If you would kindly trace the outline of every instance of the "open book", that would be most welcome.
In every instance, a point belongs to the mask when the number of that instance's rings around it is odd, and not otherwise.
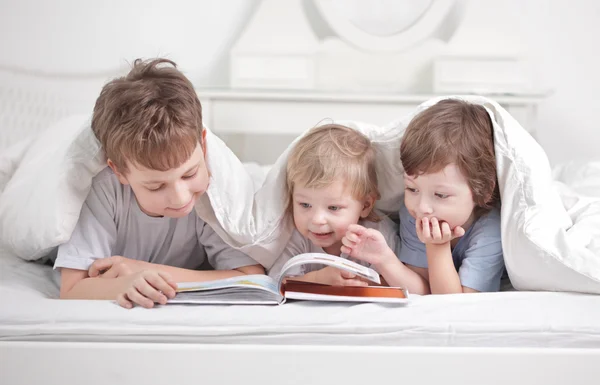
[[[265,275],[247,275],[212,281],[202,282],[179,283],[176,297],[168,301],[168,303],[209,304],[282,304],[288,299],[320,301],[365,302],[398,303],[407,303],[409,297],[406,289],[394,287],[372,286],[333,286],[296,280],[288,277],[291,270],[296,267],[309,264],[315,264],[331,266],[353,273],[360,277],[376,284],[380,284],[380,278],[378,273],[372,269],[341,257],[318,253],[305,253],[297,256],[289,260],[282,268],[280,275],[275,279]]]

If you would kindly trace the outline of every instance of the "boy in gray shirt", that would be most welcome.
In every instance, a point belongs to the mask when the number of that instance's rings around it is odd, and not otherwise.
[[[70,240],[59,247],[55,267],[61,269],[61,284],[60,297],[66,299],[116,299],[121,306],[131,308],[135,304],[150,308],[175,296],[176,282],[213,280],[244,274],[264,274],[264,269],[248,256],[228,246],[194,211],[195,200],[207,190],[210,176],[205,160],[206,142],[202,122],[201,106],[191,83],[170,60],[158,59],[146,62],[136,60],[130,73],[105,85],[95,105],[91,126],[106,153],[108,167],[95,177]],[[197,270],[206,262],[216,270]]]

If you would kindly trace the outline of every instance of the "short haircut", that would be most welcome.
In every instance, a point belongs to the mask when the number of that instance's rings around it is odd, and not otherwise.
[[[454,163],[465,177],[473,195],[473,199],[478,208],[476,214],[480,215],[488,211],[499,202],[496,162],[493,138],[493,126],[489,114],[483,106],[456,99],[446,99],[439,102],[416,115],[411,121],[406,129],[401,145],[400,152],[402,165],[406,173],[411,176],[417,176],[424,173],[438,172],[449,164]]]
[[[103,88],[95,104],[92,121],[92,129],[103,147],[107,157],[123,172],[127,172],[127,162],[150,169],[164,171],[178,167],[190,158],[202,138],[202,111],[200,102],[192,84],[177,68],[173,61],[159,58],[147,61],[135,60],[128,75],[109,81]]]

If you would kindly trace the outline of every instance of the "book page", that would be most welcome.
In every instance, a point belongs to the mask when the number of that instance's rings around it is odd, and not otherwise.
[[[178,287],[176,297],[168,300],[168,303],[175,304],[243,304],[248,305],[257,304],[280,304],[284,302],[283,296],[280,292],[276,281],[265,275],[244,275],[224,279],[202,282],[192,282],[178,283]]]
[[[363,278],[378,284],[381,283],[379,275],[375,270],[344,258],[332,255],[321,253],[305,253],[291,258],[282,268],[281,274],[278,280],[278,284],[280,285],[285,276],[286,271],[296,266],[308,264],[321,264],[338,268],[355,274]]]
[[[238,288],[242,288],[246,287],[263,290],[277,294],[279,294],[279,287],[276,281],[265,275],[260,275],[243,275],[224,279],[201,282],[189,282],[177,283],[178,287],[177,292],[202,291],[208,291],[234,287]]]

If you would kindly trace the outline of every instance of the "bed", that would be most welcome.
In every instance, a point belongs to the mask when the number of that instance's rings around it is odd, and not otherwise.
[[[197,306],[169,305],[150,310],[139,308],[124,310],[111,301],[57,301],[59,276],[49,263],[26,261],[5,250],[0,254],[0,384],[67,383],[84,378],[87,384],[126,383],[164,384],[168,382],[187,383],[279,382],[295,384],[318,383],[355,383],[397,381],[468,383],[542,383],[587,382],[600,376],[600,295],[543,291],[515,291],[507,279],[500,293],[414,297],[408,306],[395,307],[387,305],[293,302],[278,306]],[[555,176],[589,196],[600,196],[600,173],[590,173],[588,167],[578,176],[565,167],[555,169]],[[266,168],[246,163],[246,168],[258,186]]]
[[[7,251],[0,252],[0,384],[67,383],[84,379],[87,384],[126,383],[164,384],[170,382],[189,384],[205,381],[212,383],[249,383],[280,382],[294,384],[319,383],[356,383],[394,381],[506,384],[511,382],[536,383],[593,382],[600,374],[600,295],[543,291],[515,291],[507,279],[500,293],[413,297],[410,305],[398,307],[388,305],[292,302],[279,306],[197,306],[169,305],[150,310],[139,308],[124,310],[111,301],[57,301],[59,275],[47,262],[27,262]],[[600,173],[576,175],[567,167],[555,169],[555,176],[591,196],[600,196]],[[264,174],[264,167],[246,164],[246,168],[256,181]],[[37,125],[29,124],[33,134]]]
[[[107,382],[160,384],[169,382],[190,383],[208,380],[212,383],[275,381],[286,383],[357,383],[386,381],[392,379],[434,381],[478,381],[486,377],[485,383],[561,383],[564,379],[594,379],[600,372],[596,364],[600,358],[600,296],[587,294],[513,291],[508,281],[504,281],[503,292],[473,295],[415,296],[407,306],[294,302],[279,306],[199,306],[169,305],[150,310],[139,308],[124,310],[112,301],[58,301],[58,273],[48,264],[31,262],[3,253],[0,258],[0,378],[4,384],[58,383],[84,375],[87,384],[103,384]]]

